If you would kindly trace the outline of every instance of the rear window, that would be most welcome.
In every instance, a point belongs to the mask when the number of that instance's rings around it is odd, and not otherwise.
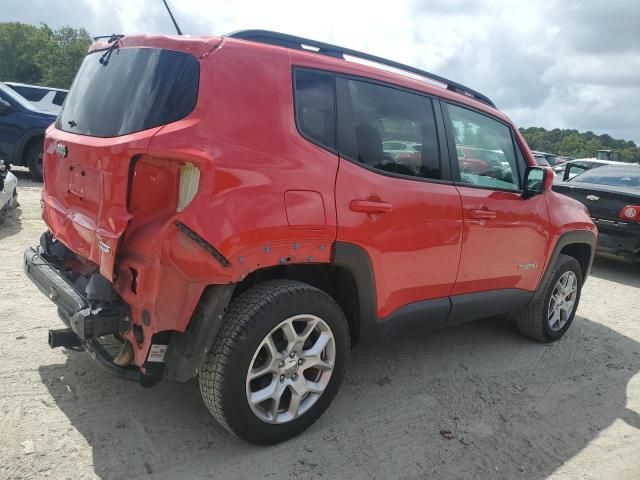
[[[295,110],[298,127],[303,135],[315,143],[333,150],[336,146],[335,100],[334,95],[334,75],[329,73],[300,69],[296,69],[295,74]]]
[[[57,91],[52,101],[53,104],[58,106],[62,106],[67,95],[67,92]]]
[[[85,58],[77,74],[55,127],[73,133],[100,137],[115,137],[167,124],[185,117],[194,109],[197,99],[199,76],[199,63],[195,57],[187,53],[153,48],[123,48],[114,50],[108,58],[108,62],[99,62],[106,51],[93,52]]]
[[[640,168],[601,167],[589,170],[574,177],[571,182],[578,183],[585,183],[605,185],[617,187],[625,187],[640,190]]]

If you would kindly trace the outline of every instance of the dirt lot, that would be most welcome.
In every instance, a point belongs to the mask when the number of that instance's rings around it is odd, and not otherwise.
[[[184,385],[165,382],[149,391],[104,373],[84,354],[48,349],[47,328],[60,326],[53,305],[24,278],[21,265],[23,248],[36,242],[44,226],[39,215],[39,187],[22,174],[18,209],[0,228],[0,478],[211,478],[222,479],[267,478],[393,479],[398,478],[484,478],[639,479],[640,469],[640,268],[616,261],[598,258],[585,289],[576,321],[562,341],[552,345],[536,344],[520,336],[506,319],[491,319],[435,333],[427,332],[363,346],[355,349],[344,386],[330,409],[307,433],[284,444],[267,448],[248,445],[226,434],[207,414],[195,382]]]

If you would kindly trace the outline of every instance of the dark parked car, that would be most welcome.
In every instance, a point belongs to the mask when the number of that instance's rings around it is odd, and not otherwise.
[[[28,167],[33,179],[42,181],[42,164],[44,133],[46,128],[55,121],[56,115],[39,110],[16,92],[0,82],[0,158],[10,165]]]
[[[586,171],[574,177],[570,180],[553,186],[553,190],[567,195],[581,202],[588,208],[590,215],[599,230],[598,251],[622,256],[636,260],[640,260],[640,165],[609,165]]]

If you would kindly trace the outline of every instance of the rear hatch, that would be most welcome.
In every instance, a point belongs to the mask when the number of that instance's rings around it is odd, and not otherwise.
[[[132,162],[147,151],[151,139],[164,125],[184,118],[192,112],[197,102],[200,64],[197,57],[190,52],[156,48],[152,45],[128,46],[126,41],[117,41],[100,50],[89,53],[82,64],[55,124],[46,133],[44,162],[45,184],[43,191],[43,216],[53,235],[78,254],[99,265],[102,274],[111,280],[118,246],[131,216],[127,209],[128,186]]]

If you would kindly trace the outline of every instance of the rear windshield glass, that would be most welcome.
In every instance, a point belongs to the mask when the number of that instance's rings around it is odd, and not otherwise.
[[[197,98],[199,75],[199,63],[195,57],[187,53],[153,48],[115,48],[111,54],[99,50],[86,56],[78,72],[56,124],[56,128],[73,133],[101,137],[115,137],[155,127],[176,121],[186,116],[194,109]]]
[[[640,190],[640,168],[630,167],[601,167],[589,170],[573,178],[571,182],[580,183],[585,183],[605,185],[619,187],[625,187]]]

